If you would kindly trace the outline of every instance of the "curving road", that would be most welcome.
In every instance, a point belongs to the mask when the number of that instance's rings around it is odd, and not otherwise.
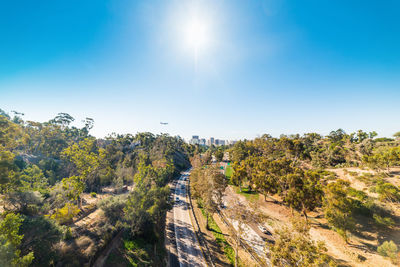
[[[186,180],[189,173],[184,173],[178,180],[175,186],[175,189],[172,195],[174,200],[174,205],[172,210],[173,216],[174,231],[176,244],[177,256],[180,267],[185,266],[207,266],[198,241],[194,231],[189,212],[189,205],[187,195],[187,189],[188,183]]]

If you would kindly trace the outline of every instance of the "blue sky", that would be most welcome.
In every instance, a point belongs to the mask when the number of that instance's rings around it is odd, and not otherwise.
[[[326,133],[340,127],[350,132],[360,129],[375,130],[382,136],[390,136],[400,129],[398,120],[400,93],[400,1],[329,1],[325,0],[303,1],[270,0],[262,1],[161,1],[101,0],[36,1],[0,1],[0,107],[6,111],[17,110],[25,113],[25,119],[47,121],[59,112],[68,112],[79,121],[85,117],[91,117],[95,119],[94,135],[101,137],[111,132],[134,133],[142,131],[163,132],[188,137],[194,134],[230,139],[251,138],[268,132],[273,135],[312,132]],[[206,26],[207,44],[200,48],[196,56],[185,35],[193,16]],[[170,122],[168,126],[159,125],[160,121]]]

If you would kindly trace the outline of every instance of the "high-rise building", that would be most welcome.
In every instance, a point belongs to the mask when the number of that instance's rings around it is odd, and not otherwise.
[[[195,135],[194,136],[193,134],[192,139],[189,140],[189,143],[192,144],[199,144],[200,143],[199,136]]]

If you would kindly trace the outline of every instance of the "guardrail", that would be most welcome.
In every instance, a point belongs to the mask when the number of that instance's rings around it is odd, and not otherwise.
[[[190,179],[188,179],[188,189],[187,189],[190,207],[191,211],[192,209],[193,216],[195,220],[196,225],[198,230],[194,229],[195,231],[195,233],[201,245],[201,248],[204,253],[203,246],[204,247],[206,248],[206,253],[203,254],[209,259],[205,259],[211,264],[211,266],[215,267],[214,261],[213,260],[209,249],[207,244],[204,239],[203,234],[200,229],[200,226],[195,213],[194,210],[192,202],[191,194],[190,189]]]

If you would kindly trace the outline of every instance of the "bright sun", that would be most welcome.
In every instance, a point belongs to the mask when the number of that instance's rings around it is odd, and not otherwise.
[[[186,25],[184,35],[187,45],[194,49],[196,53],[200,50],[202,50],[206,48],[209,43],[209,35],[208,26],[206,22],[198,19],[194,19],[191,21]]]

